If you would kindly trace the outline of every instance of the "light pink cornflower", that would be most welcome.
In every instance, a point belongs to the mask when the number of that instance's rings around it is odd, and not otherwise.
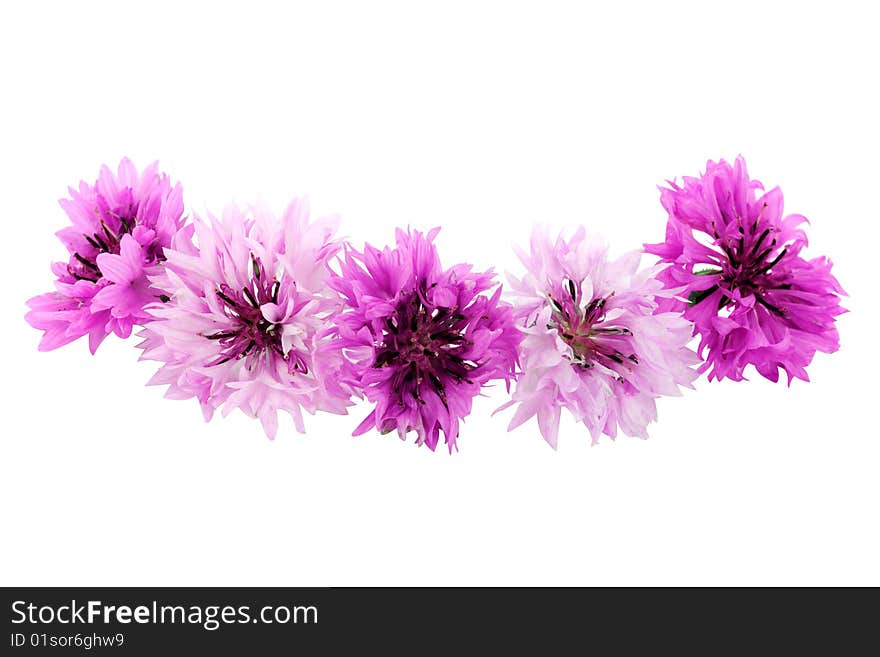
[[[544,229],[534,228],[529,254],[516,249],[527,273],[520,278],[509,275],[518,324],[525,335],[518,351],[521,369],[511,401],[502,408],[515,404],[516,411],[509,425],[511,430],[535,416],[542,435],[549,444],[556,448],[561,412],[564,408],[587,427],[595,444],[603,433],[614,438],[619,428],[626,435],[647,438],[646,426],[657,417],[655,400],[662,395],[680,395],[679,386],[689,386],[697,375],[691,366],[699,360],[687,346],[693,326],[678,313],[656,313],[658,298],[664,295],[662,283],[656,278],[657,269],[639,269],[640,255],[637,251],[609,261],[606,248],[580,227],[569,240],[561,235],[553,241]]]
[[[166,253],[167,261],[160,275],[152,281],[169,297],[169,301],[149,307],[153,319],[141,333],[143,357],[164,363],[149,383],[169,385],[168,398],[198,398],[207,421],[219,407],[225,415],[236,409],[260,420],[268,436],[274,438],[278,425],[277,410],[288,411],[300,433],[305,431],[302,411],[344,413],[349,403],[349,391],[337,382],[334,372],[342,360],[339,352],[325,348],[328,339],[318,336],[341,301],[327,285],[327,262],[340,246],[333,238],[338,220],[327,218],[309,223],[307,202],[296,200],[290,204],[280,221],[263,208],[244,211],[234,206],[227,209],[222,218],[194,219],[195,244],[182,236]]]

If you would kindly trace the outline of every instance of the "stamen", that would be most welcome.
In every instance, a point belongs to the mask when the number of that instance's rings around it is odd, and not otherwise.
[[[769,234],[771,230],[770,228],[765,229],[751,249],[751,255],[754,255],[758,250],[763,242]]]
[[[630,329],[623,327],[610,327],[606,328],[597,328],[592,331],[596,333],[608,335],[619,335],[632,336],[633,334]]]
[[[755,273],[755,276],[761,275],[767,272],[780,262],[787,253],[787,249],[783,249],[775,259],[770,263]]]
[[[110,251],[110,248],[100,235],[96,232],[93,236],[95,241],[97,242],[101,250],[108,252]]]
[[[753,234],[756,231],[764,211],[769,205],[765,202],[764,202],[753,224],[752,229]]]
[[[225,331],[227,332],[220,332],[209,335],[204,336],[210,340],[217,340],[236,337],[239,334],[236,332]]]
[[[120,240],[118,236],[108,227],[106,223],[102,219],[101,226],[108,240],[113,243],[118,243]]]
[[[74,253],[74,257],[84,266],[94,270],[94,271],[99,272],[101,271],[96,264],[85,258],[78,253]]]
[[[731,244],[730,243],[726,244],[722,244],[722,249],[727,256],[732,266],[737,267],[739,266],[737,261],[731,249]]]
[[[773,251],[773,247],[771,246],[763,251],[756,259],[755,257],[755,263],[758,263],[763,262],[766,257]]]
[[[97,283],[98,279],[85,276],[80,274],[68,267],[68,273],[72,275],[75,279],[88,281],[93,283]]]
[[[216,292],[217,296],[221,298],[226,304],[233,307],[236,306],[236,302],[234,301],[228,296],[218,289]]]
[[[247,299],[250,304],[255,308],[259,308],[259,305],[256,300],[251,291],[246,287],[242,291],[244,295]]]

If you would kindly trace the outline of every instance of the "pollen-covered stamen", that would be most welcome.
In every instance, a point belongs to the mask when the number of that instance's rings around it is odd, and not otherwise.
[[[471,344],[466,335],[468,319],[454,308],[438,307],[429,307],[424,300],[425,289],[412,291],[399,302],[392,315],[385,318],[381,342],[376,349],[373,368],[396,367],[391,383],[398,396],[398,403],[403,405],[405,397],[410,397],[420,404],[425,404],[424,395],[427,390],[433,390],[445,406],[447,402],[447,385],[454,383],[472,383],[468,375],[478,365],[463,357],[464,349]]]
[[[248,367],[253,366],[259,358],[279,357],[287,363],[288,372],[308,373],[308,366],[301,354],[292,349],[285,353],[282,343],[282,327],[266,320],[261,307],[268,303],[277,303],[280,284],[275,278],[268,276],[260,259],[252,255],[251,283],[238,291],[225,283],[220,284],[214,292],[221,303],[223,311],[230,323],[217,331],[203,334],[208,340],[216,341],[220,347],[220,354],[205,365],[209,366],[218,365],[232,360],[249,358]]]
[[[625,372],[638,364],[638,356],[633,352],[632,343],[633,333],[629,328],[606,322],[606,306],[615,293],[593,298],[585,306],[582,304],[580,286],[567,278],[562,285],[562,294],[548,294],[552,309],[550,328],[554,328],[570,349],[569,357],[574,365],[586,370],[592,369],[598,365],[615,373],[619,381],[623,378]]]

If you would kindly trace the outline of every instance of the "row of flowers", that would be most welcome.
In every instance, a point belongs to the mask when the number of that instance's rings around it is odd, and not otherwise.
[[[173,186],[155,163],[141,173],[126,159],[115,174],[105,166],[94,184],[80,183],[61,204],[72,224],[56,233],[69,252],[68,261],[54,263],[55,291],[29,299],[28,323],[44,332],[39,349],[49,351],[87,335],[92,354],[110,333],[126,339],[138,326],[142,358],[162,363],[149,383],[168,386],[169,399],[197,398],[206,419],[238,409],[260,420],[269,437],[276,436],[279,410],[288,411],[298,431],[306,431],[302,411],[345,414],[355,398],[366,398],[373,409],[353,432],[396,432],[434,450],[442,437],[450,452],[456,445],[462,421],[485,386],[501,381],[510,393],[511,430],[534,417],[545,440],[555,448],[562,408],[587,427],[595,443],[602,434],[647,437],[647,425],[656,419],[656,398],[679,393],[705,371],[710,380],[742,380],[750,364],[767,379],[808,379],[806,368],[817,351],[832,353],[840,346],[835,323],[843,293],[826,258],[805,259],[800,253],[807,244],[801,215],[784,215],[782,193],[749,178],[744,160],[709,162],[704,175],[662,188],[661,201],[668,215],[665,241],[643,247],[660,261],[640,270],[641,251],[610,260],[604,243],[580,228],[568,237],[534,229],[528,250],[516,251],[523,265],[522,277],[511,276],[506,294],[492,270],[479,271],[464,263],[443,267],[434,242],[437,231],[396,230],[395,243],[380,249],[368,244],[361,250],[338,238],[336,218],[310,220],[307,203],[295,199],[279,220],[263,208],[229,208],[220,216],[185,218],[181,185]],[[697,353],[688,346],[699,335]]]

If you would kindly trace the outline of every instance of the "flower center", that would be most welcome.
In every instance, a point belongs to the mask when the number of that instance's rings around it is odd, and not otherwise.
[[[428,308],[423,301],[423,295],[414,291],[399,302],[393,313],[384,320],[382,340],[375,353],[373,368],[397,367],[391,382],[392,389],[398,393],[400,405],[405,395],[410,395],[421,404],[425,404],[420,392],[423,382],[427,382],[445,405],[446,401],[445,381],[472,383],[467,374],[478,365],[461,356],[462,350],[472,343],[462,334],[468,324],[466,317],[453,308]]]
[[[614,296],[614,292],[602,297],[593,298],[584,307],[580,287],[569,279],[564,282],[562,294],[548,294],[552,310],[550,328],[554,328],[570,349],[569,357],[574,365],[584,370],[589,370],[599,366],[614,373],[619,381],[623,379],[622,369],[631,370],[639,361],[632,348],[633,332],[629,329],[606,321],[606,304]]]
[[[253,272],[250,285],[236,291],[224,282],[216,288],[216,295],[222,304],[223,313],[231,320],[231,326],[216,332],[204,335],[207,339],[217,341],[220,347],[220,354],[206,366],[219,365],[235,359],[251,358],[247,366],[252,366],[258,358],[270,358],[273,354],[287,362],[289,373],[308,373],[308,366],[300,354],[293,349],[285,353],[282,343],[282,326],[269,322],[264,316],[260,306],[269,303],[277,304],[281,284],[273,277],[269,277],[261,261],[252,254],[251,261]]]
[[[695,273],[703,275],[720,275],[720,284],[692,294],[690,300],[692,306],[715,293],[722,283],[728,290],[741,289],[748,295],[753,295],[757,302],[778,316],[785,317],[787,311],[769,302],[765,296],[768,290],[791,289],[791,284],[774,280],[771,270],[784,259],[788,252],[786,248],[776,253],[778,239],[772,235],[774,228],[767,228],[759,233],[760,215],[748,228],[743,225],[742,218],[738,219],[738,238],[722,239],[713,222],[713,234],[716,244],[724,254],[719,267],[714,266]],[[730,296],[722,295],[719,304],[719,311],[731,302]]]
[[[136,208],[132,210],[127,208],[125,214],[107,213],[119,223],[115,230],[109,226],[106,220],[102,219],[100,223],[102,229],[90,235],[82,235],[91,248],[87,253],[75,252],[68,265],[67,270],[76,280],[85,280],[95,283],[103,276],[97,264],[97,256],[102,253],[120,254],[120,243],[123,235],[130,234],[136,224]]]

